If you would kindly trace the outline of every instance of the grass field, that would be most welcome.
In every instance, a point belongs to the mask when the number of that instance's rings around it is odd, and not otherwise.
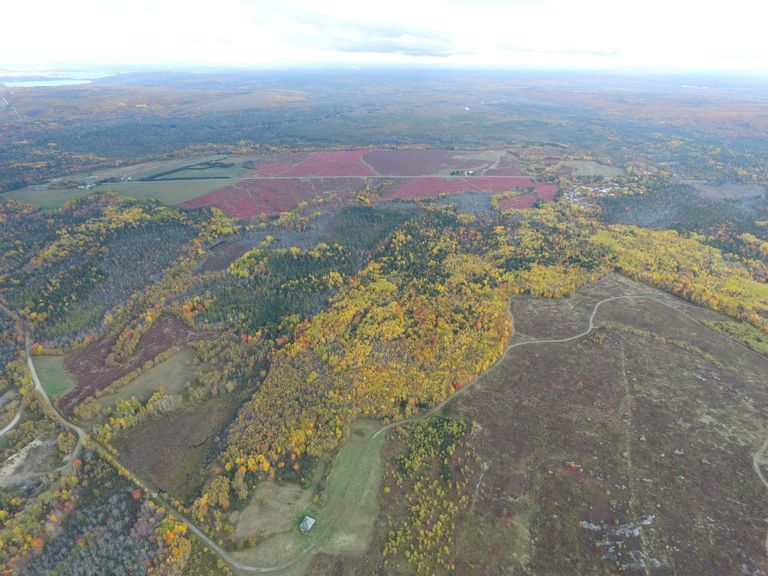
[[[212,155],[210,156],[199,156],[180,159],[162,160],[156,160],[130,165],[111,168],[106,168],[90,172],[80,174],[70,177],[74,180],[83,180],[89,177],[98,179],[130,177],[134,180],[150,178],[157,174],[164,172],[183,168],[192,164],[219,160],[226,157],[225,155]]]
[[[248,170],[241,165],[248,158],[243,156],[236,156],[230,157],[222,155],[198,158],[192,158],[162,167],[158,170],[147,171],[141,174],[139,178],[150,180],[164,180],[210,178],[230,178],[244,175]]]
[[[215,190],[235,183],[240,180],[213,179],[209,180],[171,181],[142,181],[107,183],[97,186],[91,190],[77,189],[54,190],[41,187],[32,187],[2,194],[2,198],[15,200],[36,205],[45,210],[53,210],[59,208],[68,200],[72,198],[80,198],[98,191],[112,190],[121,195],[139,198],[155,198],[168,205],[175,205]]]
[[[277,573],[283,575],[301,575],[315,553],[352,555],[361,554],[367,549],[377,515],[377,497],[383,472],[380,451],[385,436],[372,437],[381,426],[376,422],[362,421],[354,424],[349,439],[330,463],[330,473],[323,474],[323,465],[318,466],[318,473],[311,486],[305,489],[289,484],[264,483],[258,487],[249,505],[239,514],[235,536],[241,538],[256,537],[259,541],[255,547],[233,554],[239,561],[266,567],[279,565],[299,557],[297,564]],[[318,520],[310,534],[302,535],[298,529],[298,523],[306,513]],[[318,505],[312,504],[312,494],[322,492],[322,502]]]
[[[74,387],[75,383],[71,376],[64,369],[62,356],[39,356],[34,358],[34,364],[42,385],[48,395],[52,398],[60,397]]]
[[[141,181],[114,183],[109,183],[98,186],[94,189],[99,191],[112,190],[121,195],[139,198],[154,198],[168,205],[175,205],[221,188],[234,184],[238,180],[212,179],[210,180],[173,181]]]
[[[112,394],[101,397],[97,400],[103,407],[114,406],[117,402],[134,397],[142,401],[147,400],[157,389],[162,388],[168,394],[179,394],[183,389],[185,384],[193,378],[193,363],[195,356],[194,351],[188,348],[184,348],[171,357],[138,376],[138,377]]]
[[[32,204],[38,206],[44,210],[54,210],[58,208],[71,198],[78,198],[85,197],[93,192],[90,190],[78,189],[54,190],[43,187],[36,186],[10,192],[2,193],[1,197],[6,200],[11,199],[20,202]]]

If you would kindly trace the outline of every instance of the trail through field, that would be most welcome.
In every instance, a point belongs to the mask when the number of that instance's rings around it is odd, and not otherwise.
[[[638,519],[640,516],[636,510],[635,485],[633,470],[632,450],[633,410],[633,391],[627,375],[626,366],[626,356],[624,343],[622,340],[620,347],[621,373],[625,391],[623,417],[626,417],[625,436],[625,446],[624,455],[626,460],[627,472],[627,478],[629,501],[629,510],[633,518]],[[641,545],[641,550],[644,556],[648,558],[648,548],[645,533],[642,529],[639,533],[639,537]],[[645,575],[649,575],[648,563],[642,562],[642,568]]]
[[[762,470],[762,465],[768,464],[768,439],[767,439],[760,448],[754,455],[753,460],[753,466],[756,474],[765,487],[768,488],[768,480]],[[767,532],[765,545],[766,549],[766,553],[768,556],[768,534]]]

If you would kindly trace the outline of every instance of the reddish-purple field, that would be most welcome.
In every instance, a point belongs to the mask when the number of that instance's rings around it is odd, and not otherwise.
[[[118,379],[141,367],[144,363],[171,347],[185,344],[193,340],[212,338],[215,334],[211,332],[195,332],[175,316],[165,315],[160,317],[142,337],[134,355],[123,366],[111,367],[106,365],[106,360],[115,343],[114,337],[97,341],[75,351],[64,358],[64,365],[77,384],[59,400],[59,406],[63,411],[68,413],[84,400]]]
[[[478,171],[488,167],[489,162],[484,160],[466,158],[467,154],[445,150],[402,150],[381,149],[368,151],[363,158],[379,176],[429,176],[454,170],[474,170]]]
[[[253,160],[253,169],[247,177],[237,183],[184,202],[179,206],[187,208],[216,206],[232,217],[251,218],[258,214],[278,213],[295,209],[303,202],[334,198],[343,201],[351,201],[367,182],[384,184],[382,195],[384,199],[433,199],[444,195],[472,192],[496,194],[519,190],[530,190],[531,194],[501,201],[500,206],[505,209],[530,207],[538,199],[552,201],[557,192],[557,184],[536,183],[518,170],[513,157],[504,153],[496,160],[471,151],[374,149],[370,150],[303,152],[261,156]],[[447,176],[453,170],[463,174],[472,171],[475,175]]]
[[[530,193],[525,195],[502,199],[498,201],[498,207],[504,210],[519,209],[527,209],[533,207],[538,197],[535,193]]]
[[[389,193],[391,197],[401,199],[424,199],[435,198],[441,195],[473,191],[493,193],[497,194],[513,190],[531,188],[535,186],[532,180],[526,177],[519,178],[511,177],[423,177],[398,182]]]
[[[328,198],[334,195],[342,197],[351,197],[365,184],[363,179],[352,177],[324,178],[298,178],[260,179],[243,180],[237,184],[211,192],[178,205],[183,208],[194,208],[206,206],[214,206],[220,208],[227,216],[241,218],[251,218],[259,214],[279,213],[295,209],[303,202],[310,202],[323,198]]]
[[[308,158],[291,168],[285,175],[289,176],[332,177],[357,176],[361,177],[374,176],[372,169],[362,161],[363,150],[348,151],[316,152]]]
[[[283,176],[294,167],[292,164],[282,164],[277,163],[273,164],[267,164],[258,168],[250,175],[267,177],[276,176]]]

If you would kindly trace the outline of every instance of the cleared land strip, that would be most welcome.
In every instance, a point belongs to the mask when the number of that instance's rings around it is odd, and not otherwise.
[[[766,360],[767,357],[747,347],[708,327],[677,307],[652,296],[636,295],[607,297],[595,303],[588,320],[587,329],[570,337],[547,339],[535,339],[509,344],[495,364],[451,396],[419,417],[398,421],[384,426],[371,436],[371,442],[380,435],[398,426],[422,420],[432,416],[468,389],[474,386],[490,371],[498,367],[507,356],[510,350],[524,346],[570,342],[588,336],[596,327],[595,318],[601,306],[609,302],[621,300],[646,300],[656,302],[681,315],[708,331]],[[273,573],[290,568],[314,552],[321,539],[284,563],[267,567],[249,565],[239,562],[213,540],[191,520],[158,495],[150,491],[150,497],[181,522],[185,523],[194,534],[236,571],[251,573]],[[39,382],[32,360],[30,349],[30,327],[24,323],[28,365],[37,389],[42,396],[46,404],[61,423],[78,434],[78,443],[75,452],[79,451],[87,435],[84,430],[67,420],[56,410]],[[96,442],[92,442],[95,448],[132,481],[149,491],[146,483],[123,465]],[[761,469],[761,464],[767,457],[768,439],[754,455],[753,464],[756,473],[767,489],[768,483]],[[344,491],[338,511],[326,526],[323,534],[331,531],[342,515],[344,499],[360,462],[359,456]],[[19,317],[1,304],[0,308],[15,318]],[[768,538],[765,545],[768,554]],[[74,460],[74,451],[69,460]],[[687,306],[696,307],[686,303]]]

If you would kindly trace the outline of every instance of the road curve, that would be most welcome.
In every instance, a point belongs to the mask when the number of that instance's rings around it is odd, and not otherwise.
[[[35,386],[43,401],[57,421],[66,428],[74,432],[77,436],[77,443],[74,450],[66,459],[67,464],[73,461],[79,456],[83,442],[87,435],[83,429],[67,420],[56,408],[51,401],[41,384],[36,371],[32,360],[31,347],[30,327],[24,320],[25,345],[27,364]]]
[[[0,310],[15,320],[20,321],[23,326],[25,343],[26,361],[29,370],[36,390],[39,394],[44,404],[49,410],[51,415],[64,427],[72,431],[76,434],[78,439],[74,450],[65,460],[65,466],[76,459],[81,451],[83,442],[87,435],[83,429],[67,420],[56,408],[51,401],[41,384],[32,360],[31,347],[31,329],[27,321],[12,310],[0,303]],[[20,416],[20,411],[14,419],[17,421]],[[0,436],[8,430],[3,429],[0,433]]]
[[[20,419],[22,414],[22,407],[20,403],[17,411],[13,419],[4,427],[0,431],[0,437],[1,437],[12,429],[13,429]]]

